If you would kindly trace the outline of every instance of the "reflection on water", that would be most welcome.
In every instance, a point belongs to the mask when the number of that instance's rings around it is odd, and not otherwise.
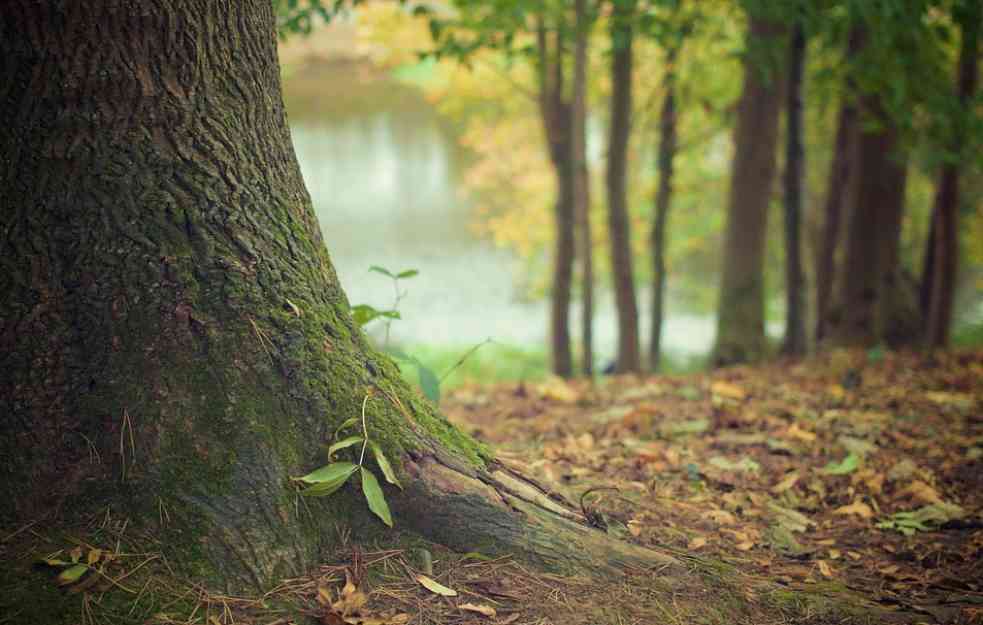
[[[403,319],[392,325],[392,340],[398,343],[469,344],[490,337],[499,342],[530,348],[546,346],[547,302],[521,302],[515,297],[513,272],[522,269],[510,253],[476,237],[469,229],[470,205],[461,192],[461,168],[464,158],[452,134],[429,104],[412,89],[383,79],[365,83],[349,70],[335,68],[289,78],[284,85],[294,145],[334,265],[350,301],[388,309],[394,299],[393,286],[384,276],[367,272],[370,265],[380,265],[393,270],[416,268],[421,274],[405,282],[405,295],[399,306]],[[713,320],[703,316],[670,316],[663,341],[667,350],[689,354],[706,352],[712,338]],[[611,297],[601,294],[595,321],[596,352],[602,359],[614,353],[615,319]],[[647,293],[639,292],[644,314]]]

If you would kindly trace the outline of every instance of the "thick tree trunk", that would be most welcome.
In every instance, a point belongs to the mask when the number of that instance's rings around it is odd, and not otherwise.
[[[574,165],[574,202],[580,238],[579,246],[581,267],[581,311],[582,373],[589,378],[593,375],[593,281],[593,241],[590,214],[590,190],[586,151],[587,89],[587,49],[591,20],[587,10],[587,0],[575,0],[575,23],[576,33],[574,57],[572,119],[572,150],[571,159]]]
[[[898,265],[898,247],[903,209],[906,167],[898,151],[898,137],[893,125],[883,112],[876,96],[868,95],[862,99],[861,113],[877,120],[877,128],[856,132],[855,139],[856,175],[851,177],[852,183],[843,275],[839,282],[836,310],[830,313],[830,337],[836,344],[869,347],[883,340],[893,340],[906,322],[894,314],[908,308],[900,303],[903,296]]]
[[[562,28],[557,27],[551,48],[545,25],[545,17],[541,17],[537,30],[537,40],[540,110],[543,127],[556,180],[556,196],[554,208],[555,237],[551,294],[551,344],[553,373],[563,377],[573,376],[573,363],[570,342],[569,316],[576,246],[575,237],[576,210],[574,204],[576,192],[574,164],[571,158],[572,125],[571,120],[572,104],[564,99],[563,88],[564,81]]]
[[[786,151],[784,179],[784,195],[786,306],[786,327],[782,350],[785,355],[799,356],[805,352],[806,344],[804,313],[805,288],[801,258],[801,237],[800,228],[802,208],[804,159],[802,118],[803,107],[802,103],[803,73],[805,60],[806,42],[803,25],[799,22],[794,27],[790,41],[788,63],[788,79],[786,87]]]
[[[824,340],[828,331],[830,310],[835,276],[836,253],[840,236],[843,208],[847,201],[850,182],[853,136],[857,110],[845,100],[841,105],[838,117],[833,157],[829,171],[823,220],[822,239],[816,264],[816,343]]]
[[[657,164],[659,183],[655,199],[655,218],[652,229],[651,240],[653,258],[652,325],[649,355],[649,368],[653,373],[659,370],[661,351],[661,338],[664,313],[664,296],[666,280],[666,270],[665,253],[667,225],[673,187],[673,161],[677,147],[677,117],[675,99],[675,65],[678,54],[678,46],[667,49],[666,62],[667,69],[664,81],[665,94],[660,116],[660,139]]]
[[[640,565],[666,558],[610,539],[585,524],[579,512],[496,463],[403,383],[393,363],[372,350],[354,322],[326,251],[292,150],[280,94],[272,5],[268,0],[162,0],[142,3],[140,11],[116,2],[91,2],[77,12],[56,1],[10,0],[0,16],[0,278],[0,459],[1,522],[16,525],[45,513],[46,526],[108,513],[156,536],[171,562],[230,587],[264,586],[310,565],[343,525],[361,536],[382,530],[351,484],[329,498],[300,499],[290,479],[324,463],[318,451],[342,421],[365,413],[369,432],[396,465],[406,491],[386,490],[398,524],[453,546],[516,554],[550,566],[567,569]]]
[[[926,341],[930,346],[942,348],[948,344],[951,321],[959,252],[958,230],[960,165],[965,135],[961,130],[966,123],[960,119],[952,138],[952,159],[943,165],[936,192],[930,236],[931,263],[923,278],[927,283],[927,306],[922,307],[926,317]],[[967,119],[973,113],[968,109],[976,88],[979,53],[979,40],[983,9],[977,2],[967,2],[959,15],[962,37],[958,69],[957,92],[962,108],[959,113]]]
[[[633,31],[632,18],[635,12],[636,0],[614,0],[614,9],[611,19],[611,40],[612,44],[611,67],[612,85],[610,131],[606,182],[607,186],[608,218],[612,271],[618,322],[618,349],[615,369],[620,373],[641,371],[641,360],[639,346],[637,301],[635,293],[630,226],[627,203],[627,155],[630,133],[632,99]]]
[[[763,269],[768,208],[774,182],[779,113],[782,101],[782,87],[781,72],[774,67],[760,67],[760,58],[746,54],[744,86],[739,104],[735,133],[735,154],[729,194],[716,339],[713,360],[716,367],[758,359],[765,351]],[[769,39],[777,45],[784,36],[784,28],[778,24],[751,15],[747,37],[748,46],[766,46]]]
[[[828,335],[830,324],[829,316],[833,309],[834,285],[837,279],[837,254],[842,236],[844,207],[849,203],[849,191],[853,186],[852,177],[856,166],[854,149],[857,118],[857,112],[850,93],[857,91],[853,80],[848,78],[846,82],[848,94],[843,97],[838,115],[834,149],[828,177],[821,244],[816,263],[816,344],[821,343]],[[862,46],[865,35],[862,27],[856,26],[850,30],[846,51],[846,63],[852,62]]]

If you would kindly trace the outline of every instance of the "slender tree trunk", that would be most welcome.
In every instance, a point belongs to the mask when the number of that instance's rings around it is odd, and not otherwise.
[[[867,95],[862,100],[861,113],[877,120],[877,128],[857,132],[855,136],[856,176],[852,176],[852,189],[850,194],[849,225],[847,233],[843,277],[839,282],[836,310],[830,314],[830,336],[837,344],[869,347],[896,334],[894,327],[904,324],[893,317],[899,307],[900,290],[897,252],[903,206],[906,168],[898,151],[898,138],[894,126],[884,113],[876,95]]]
[[[612,59],[611,64],[612,86],[610,131],[607,176],[608,216],[613,282],[618,319],[618,347],[616,371],[620,373],[641,371],[641,362],[639,346],[637,302],[635,292],[630,227],[627,203],[627,154],[630,134],[632,97],[633,33],[632,18],[635,12],[636,0],[614,0],[614,10],[611,20]]]
[[[664,296],[666,280],[666,269],[665,254],[667,224],[673,188],[673,161],[677,147],[677,117],[675,99],[676,70],[675,65],[678,54],[678,47],[674,46],[667,49],[666,62],[667,69],[664,84],[665,93],[660,116],[660,139],[657,164],[659,184],[655,199],[655,219],[652,230],[651,241],[653,257],[652,318],[652,330],[649,357],[650,370],[654,372],[659,370],[661,353],[661,338],[664,313]]]
[[[965,124],[960,118],[953,140],[952,150],[954,159],[943,164],[936,192],[931,233],[931,258],[934,262],[930,274],[926,273],[924,280],[931,276],[927,309],[926,340],[930,346],[942,348],[948,344],[959,254],[958,235],[960,158],[964,141],[963,134],[960,130]],[[967,2],[961,9],[960,21],[962,33],[962,40],[959,60],[957,92],[962,108],[960,114],[968,118],[972,114],[969,108],[976,88],[979,53],[979,40],[983,9],[977,2]]]
[[[323,243],[290,142],[280,91],[272,5],[268,0],[160,0],[133,7],[110,0],[87,2],[83,15],[60,1],[8,0],[0,17],[0,184],[0,457],[0,523],[17,527],[44,514],[47,529],[98,518],[127,519],[128,536],[152,535],[173,565],[231,588],[267,585],[310,566],[344,527],[360,537],[392,537],[368,511],[355,483],[329,497],[300,500],[291,478],[321,465],[320,449],[342,421],[359,416],[396,468],[406,490],[384,487],[398,525],[456,548],[515,553],[542,565],[569,570],[613,570],[667,559],[611,539],[586,524],[582,513],[496,462],[403,383],[395,364],[371,348],[354,322]]]
[[[592,230],[590,218],[590,190],[586,151],[587,89],[587,50],[591,19],[587,10],[587,0],[575,0],[575,22],[576,32],[573,78],[572,133],[572,150],[571,159],[574,165],[575,186],[574,201],[580,239],[582,316],[581,320],[582,358],[582,373],[589,377],[593,375],[593,261]]]
[[[794,356],[804,354],[806,346],[804,307],[805,290],[801,256],[801,217],[802,211],[804,158],[802,116],[802,96],[806,43],[803,26],[801,22],[795,25],[791,37],[789,49],[786,100],[787,121],[786,128],[786,151],[784,185],[786,304],[786,327],[782,353]]]
[[[942,187],[940,178],[940,184],[936,191],[935,203],[929,217],[929,230],[925,241],[922,264],[921,278],[919,284],[919,309],[924,325],[922,332],[927,341],[928,335],[927,326],[930,314],[930,308],[934,289],[936,254],[936,233],[938,217],[937,205]]]
[[[848,199],[848,190],[851,185],[850,178],[854,127],[856,122],[856,109],[844,99],[839,112],[835,140],[834,153],[830,168],[824,211],[824,219],[821,245],[816,263],[816,342],[821,342],[828,332],[829,322],[828,316],[830,311],[835,275],[836,252],[840,236],[843,208]]]
[[[735,135],[735,152],[728,204],[716,341],[713,360],[716,367],[754,360],[760,357],[765,350],[763,273],[767,215],[774,182],[779,113],[782,101],[782,87],[781,72],[771,68],[759,67],[752,56],[746,54],[744,86],[739,104]],[[781,25],[751,15],[747,37],[748,45],[764,46],[767,39],[777,44],[784,36],[784,29]]]
[[[564,100],[563,44],[561,28],[557,27],[552,47],[546,32],[545,18],[541,18],[537,31],[538,65],[540,88],[540,112],[556,180],[556,197],[554,209],[554,221],[556,230],[551,298],[551,338],[553,370],[556,375],[567,377],[573,376],[573,364],[570,340],[569,316],[576,246],[575,239],[575,170],[571,155],[571,102]]]

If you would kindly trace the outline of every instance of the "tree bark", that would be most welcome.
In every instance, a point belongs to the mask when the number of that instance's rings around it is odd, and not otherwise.
[[[903,297],[898,264],[898,248],[903,210],[906,167],[898,148],[897,131],[884,112],[876,95],[866,95],[861,100],[861,113],[876,121],[876,127],[858,132],[855,137],[855,160],[858,169],[852,181],[843,277],[839,284],[836,308],[830,315],[830,338],[839,345],[871,347],[882,340],[895,341],[905,322],[895,317],[895,312],[908,308],[898,302]]]
[[[712,361],[717,367],[754,360],[762,356],[765,349],[763,269],[768,208],[774,182],[779,113],[782,101],[781,72],[772,67],[760,67],[760,60],[746,54],[744,86],[739,104],[735,133],[735,154],[729,193],[716,342]],[[751,15],[747,36],[748,47],[775,45],[784,37],[785,31],[782,25]]]
[[[575,235],[576,210],[574,204],[576,194],[574,164],[571,158],[572,127],[571,120],[572,103],[564,98],[563,45],[562,26],[558,24],[554,34],[552,50],[546,29],[545,16],[541,16],[537,30],[537,45],[541,118],[556,179],[556,196],[554,208],[554,220],[556,231],[551,299],[551,338],[553,371],[557,376],[568,377],[573,376],[573,363],[570,342],[569,312],[572,294],[573,269],[576,248]]]
[[[664,79],[665,94],[660,115],[660,138],[657,165],[659,184],[655,199],[655,218],[652,229],[651,242],[653,257],[652,324],[649,358],[649,367],[652,372],[658,371],[660,366],[662,325],[664,316],[664,296],[666,280],[666,264],[665,260],[666,232],[673,188],[673,162],[677,147],[677,118],[675,98],[676,66],[679,46],[672,46],[666,51],[666,75]]]
[[[968,119],[971,114],[970,106],[976,87],[980,32],[983,10],[977,2],[967,2],[961,9],[958,19],[961,27],[962,37],[958,67],[957,94],[960,104],[960,115],[952,139],[952,158],[943,165],[936,191],[930,235],[931,248],[930,263],[923,279],[929,284],[926,312],[926,341],[931,347],[943,348],[948,345],[959,256],[958,226],[959,206],[959,185],[961,154],[965,143],[962,116]]]
[[[804,158],[802,116],[803,107],[802,100],[803,76],[806,48],[806,40],[802,22],[797,22],[793,29],[789,49],[786,100],[787,123],[786,128],[786,151],[784,185],[786,312],[786,327],[782,350],[783,354],[791,356],[803,355],[806,345],[804,314],[805,289],[801,257],[801,215],[802,211]]]
[[[641,370],[638,327],[638,312],[635,292],[630,227],[627,203],[627,155],[630,133],[632,99],[633,31],[632,18],[635,12],[636,0],[614,0],[610,31],[612,44],[611,67],[612,85],[610,129],[607,174],[608,219],[613,283],[618,321],[618,348],[615,369],[617,373],[636,372]]]
[[[574,165],[574,203],[580,237],[579,245],[581,268],[581,313],[582,373],[589,378],[593,375],[593,241],[590,214],[590,190],[586,151],[587,89],[587,49],[591,20],[587,8],[587,0],[575,0],[575,24],[576,32],[574,58],[573,85],[571,159]]]
[[[828,332],[831,302],[835,277],[836,253],[841,235],[843,208],[847,201],[850,182],[853,136],[856,119],[856,109],[845,99],[841,104],[838,117],[833,158],[830,167],[824,208],[823,212],[824,216],[821,245],[816,263],[816,342],[820,343],[825,339]]]
[[[75,10],[55,1],[10,0],[0,19],[0,273],[0,458],[1,522],[18,525],[44,514],[47,527],[106,515],[127,519],[134,531],[154,534],[170,560],[205,583],[264,587],[310,566],[343,526],[362,537],[383,531],[352,484],[328,498],[300,498],[291,479],[323,464],[319,450],[342,421],[361,415],[404,481],[405,491],[385,490],[398,524],[446,544],[491,553],[509,552],[560,570],[608,569],[668,560],[662,555],[614,541],[586,525],[581,512],[498,463],[402,382],[394,363],[373,350],[356,326],[326,251],[292,149],[281,98],[272,6],[269,0],[160,0],[133,7],[105,0]]]

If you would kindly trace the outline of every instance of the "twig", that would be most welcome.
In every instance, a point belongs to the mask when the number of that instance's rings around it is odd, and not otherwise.
[[[447,370],[439,380],[442,384],[444,380],[459,367],[475,352],[480,348],[489,343],[495,342],[489,337],[474,346],[462,355],[458,361]]]
[[[369,397],[369,393],[366,394],[363,400],[361,411],[363,438],[363,443],[359,459],[358,465],[362,466],[367,445],[369,440],[366,419],[366,408]]]

